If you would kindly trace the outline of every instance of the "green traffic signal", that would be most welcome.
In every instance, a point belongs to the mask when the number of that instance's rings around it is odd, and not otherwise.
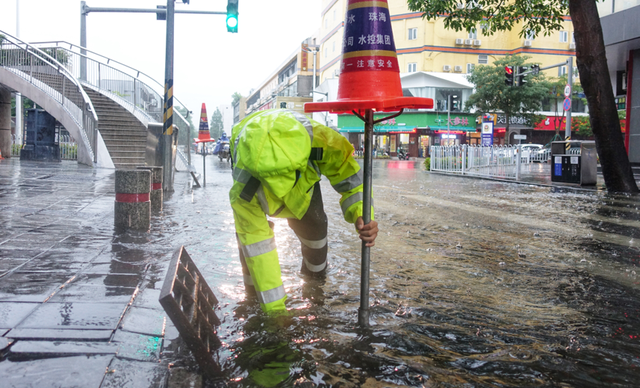
[[[238,0],[228,0],[227,11],[226,21],[227,31],[233,33],[238,33]]]

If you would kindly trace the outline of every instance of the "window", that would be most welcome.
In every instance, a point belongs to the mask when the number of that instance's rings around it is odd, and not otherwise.
[[[558,68],[558,76],[562,76],[567,74],[567,68],[566,66],[562,66]]]
[[[332,52],[335,52],[336,50],[336,43],[334,40],[332,47],[333,46],[332,48]]]
[[[324,57],[327,58],[328,56],[328,47],[325,47],[324,52]]]
[[[559,31],[559,42],[563,43],[567,43],[568,41],[568,32],[566,31]]]
[[[417,38],[417,28],[409,28],[408,31],[408,40],[416,40]]]
[[[477,30],[478,29],[474,28],[470,31],[469,30],[468,37],[470,39],[477,39]]]
[[[535,31],[528,31],[526,34],[525,39],[530,40],[534,40],[535,38]]]
[[[408,71],[409,73],[416,72],[417,70],[417,63],[408,63]]]
[[[478,63],[481,64],[488,64],[488,55],[478,55]]]
[[[475,64],[471,63],[470,63],[467,64],[467,69],[466,73],[470,74],[471,72],[472,74]]]
[[[334,9],[333,14],[333,21],[335,22],[337,19],[337,9]]]
[[[328,17],[325,16],[325,24],[324,22],[325,26],[324,25],[325,29],[328,29],[328,21],[329,23]]]
[[[488,23],[486,22],[482,22],[480,25],[480,27],[482,31],[482,33],[486,35],[487,33],[488,27]]]

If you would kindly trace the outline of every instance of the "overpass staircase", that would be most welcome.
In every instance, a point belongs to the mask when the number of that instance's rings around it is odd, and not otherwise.
[[[84,147],[91,160],[86,164],[99,165],[100,158],[108,160],[105,164],[121,168],[134,168],[145,164],[149,126],[162,126],[164,86],[144,73],[117,61],[68,42],[59,41],[28,44],[0,30],[0,68],[17,75],[56,101],[62,110],[72,116],[81,131],[71,136],[79,136],[85,141],[78,141],[79,148]],[[179,113],[179,107],[188,112],[174,95],[173,123],[181,131],[190,131],[190,122]],[[25,91],[15,90],[29,96]]]

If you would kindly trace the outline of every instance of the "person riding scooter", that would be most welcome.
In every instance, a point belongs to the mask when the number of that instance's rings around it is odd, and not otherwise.
[[[398,150],[398,159],[401,160],[409,160],[409,154],[404,151],[404,149],[400,148]]]

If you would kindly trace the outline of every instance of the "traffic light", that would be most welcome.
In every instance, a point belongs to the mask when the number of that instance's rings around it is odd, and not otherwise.
[[[505,85],[509,86],[513,86],[514,82],[514,76],[513,72],[514,68],[513,66],[505,66]]]
[[[539,74],[540,68],[541,67],[537,64],[533,65],[531,67],[532,74],[536,75]]]
[[[525,73],[528,69],[528,67],[526,67],[520,66],[519,68],[518,66],[517,86],[523,86],[528,82],[526,78],[526,74],[522,74]]]
[[[227,11],[226,21],[227,31],[233,33],[238,33],[238,0],[228,0]]]

